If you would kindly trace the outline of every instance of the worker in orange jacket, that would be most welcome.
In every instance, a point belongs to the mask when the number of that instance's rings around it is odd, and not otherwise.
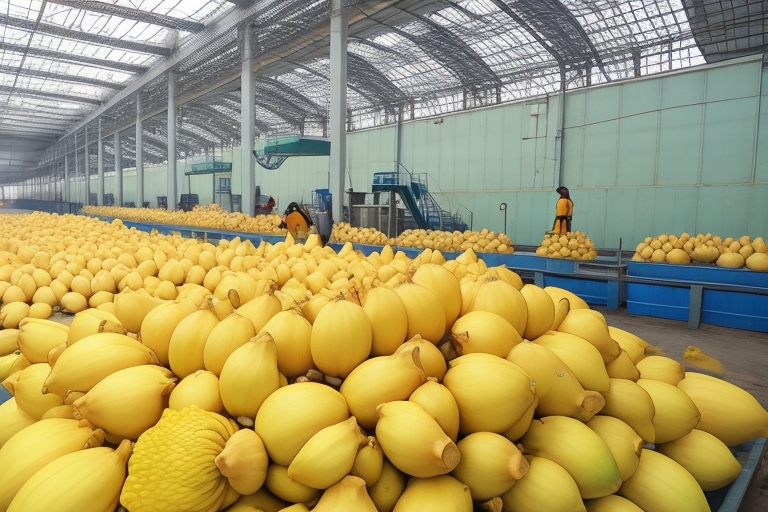
[[[287,229],[290,234],[295,238],[299,238],[304,239],[310,232],[310,228],[314,225],[308,213],[295,202],[291,202],[286,209],[279,227]]]
[[[573,202],[570,198],[568,188],[561,186],[555,190],[561,195],[556,204],[556,215],[552,230],[554,233],[561,234],[565,234],[571,231],[571,223],[573,211]]]

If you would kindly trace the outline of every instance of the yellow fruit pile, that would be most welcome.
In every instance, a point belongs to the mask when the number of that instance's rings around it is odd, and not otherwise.
[[[16,511],[64,509],[112,512],[118,504],[133,512],[244,510],[383,511],[551,510],[628,509],[710,510],[703,492],[729,485],[742,469],[727,447],[768,434],[768,412],[747,392],[720,379],[685,371],[679,361],[647,353],[648,343],[630,333],[607,325],[604,317],[566,289],[528,285],[506,267],[487,267],[471,248],[448,262],[439,251],[426,249],[413,259],[388,245],[365,257],[348,242],[337,252],[321,245],[316,234],[300,245],[290,238],[274,244],[223,240],[218,246],[172,237],[144,234],[88,218],[34,214],[8,220],[28,231],[0,237],[3,258],[21,274],[66,262],[59,273],[113,259],[127,267],[127,253],[149,274],[143,280],[127,279],[109,300],[75,313],[69,325],[25,316],[15,326],[0,330],[2,385],[13,395],[0,409],[0,510]]]
[[[673,234],[663,234],[656,237],[646,237],[636,248],[632,261],[638,261],[679,264],[687,264],[693,261],[704,263],[714,263],[718,266],[729,268],[740,268],[745,267],[757,271],[768,271],[768,247],[761,236],[752,240],[746,234],[738,239],[730,237],[724,239],[710,234],[699,234],[693,237],[686,233],[682,233],[679,237]]]
[[[554,258],[560,258],[580,260],[591,260],[597,257],[597,251],[593,243],[583,232],[577,231],[573,231],[565,234],[549,233],[545,234],[540,245],[535,251],[537,255]]]
[[[480,231],[450,231],[415,229],[403,231],[397,238],[389,238],[374,228],[355,228],[346,223],[336,223],[333,228],[330,238],[331,242],[347,242],[376,245],[391,245],[410,248],[438,250],[442,252],[461,252],[471,249],[475,252],[510,254],[515,253],[512,241],[505,233],[496,233],[485,228]]]
[[[151,208],[137,208],[94,206],[84,206],[82,209],[85,214],[156,224],[190,226],[251,233],[270,234],[285,234],[286,230],[279,227],[281,216],[276,214],[250,216],[240,212],[228,212],[215,203],[208,205],[197,205],[190,211],[157,209]]]

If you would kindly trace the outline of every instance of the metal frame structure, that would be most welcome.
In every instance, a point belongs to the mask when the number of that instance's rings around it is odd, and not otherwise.
[[[255,78],[255,137],[287,132],[326,136],[329,129],[330,87],[330,21],[334,5],[341,5],[348,19],[346,121],[348,131],[632,78],[767,51],[768,11],[763,0],[339,0],[183,0],[0,0],[0,184],[17,183],[40,177],[61,178],[64,156],[83,155],[83,141],[100,133],[106,154],[114,154],[113,134],[122,132],[122,166],[135,165],[135,135],[129,134],[140,117],[143,121],[143,163],[158,164],[168,161],[168,134],[175,132],[177,158],[200,155],[214,148],[241,144],[241,79],[245,38],[249,38],[250,68]],[[168,130],[168,104],[177,105],[177,126]],[[114,172],[114,158],[103,158],[104,171]],[[176,94],[169,104],[169,76],[175,77],[170,89]]]

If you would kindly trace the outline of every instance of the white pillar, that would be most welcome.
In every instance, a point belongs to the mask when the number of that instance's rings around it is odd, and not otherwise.
[[[90,205],[90,161],[88,131],[87,125],[85,128],[84,156],[84,176],[85,180],[84,185],[84,191],[85,197],[83,201],[83,205]]]
[[[137,187],[136,207],[142,207],[144,199],[144,177],[143,154],[143,129],[141,115],[141,106],[140,97],[137,93],[136,102],[137,107],[136,118],[136,149],[135,147],[136,159]]]
[[[241,70],[241,211],[248,215],[255,215],[255,158],[252,152],[254,143],[255,127],[255,81],[252,66],[252,30],[249,24],[240,28],[240,35],[243,39]]]
[[[343,5],[343,0],[331,0],[330,64],[330,106],[329,119],[331,139],[330,156],[330,191],[332,195],[332,213],[334,222],[341,222],[343,218],[343,208],[345,193],[346,155],[347,63],[347,39],[348,19],[347,12]]]
[[[104,169],[103,167],[104,163],[103,158],[104,143],[102,139],[101,124],[101,118],[99,118],[99,131],[97,141],[97,162],[98,186],[97,205],[102,206],[104,205],[104,194],[105,190],[104,181]]]
[[[167,116],[168,150],[167,181],[167,210],[174,210],[178,200],[177,193],[177,158],[176,141],[177,137],[176,122],[176,74],[172,69],[168,74],[168,99]]]
[[[115,168],[117,187],[115,201],[115,206],[123,206],[123,176],[122,163],[121,142],[120,133],[116,132],[114,135],[114,148]]]

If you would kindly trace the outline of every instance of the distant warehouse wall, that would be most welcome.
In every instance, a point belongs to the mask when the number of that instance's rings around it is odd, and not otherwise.
[[[400,128],[392,126],[349,132],[347,142],[347,172],[344,188],[370,192],[374,173],[395,171],[397,161],[412,174],[427,174],[429,189],[443,207],[469,220],[468,210],[474,213],[473,228],[502,231],[505,218],[499,204],[507,203],[506,233],[518,244],[539,244],[543,233],[552,226],[558,184],[568,186],[575,204],[573,227],[584,232],[599,246],[632,248],[645,237],[666,233],[711,233],[726,236],[768,236],[768,75],[759,56],[570,92],[565,95],[562,166],[560,156],[561,94],[403,123]],[[310,201],[312,189],[328,188],[329,157],[289,157],[278,170],[268,171],[256,165],[256,182],[264,193],[275,197],[281,210],[291,201]],[[158,178],[145,178],[145,201],[166,193],[165,167],[146,169],[147,176],[159,173]],[[199,193],[202,205],[213,201],[207,178],[194,177],[190,188],[180,167],[179,191]],[[240,148],[231,149],[233,166],[232,192],[240,193]],[[125,173],[125,201],[135,190],[134,178]],[[117,188],[114,184],[105,186],[107,192]]]

